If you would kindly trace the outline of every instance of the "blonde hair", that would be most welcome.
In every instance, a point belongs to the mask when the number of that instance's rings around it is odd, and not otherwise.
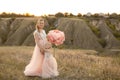
[[[38,24],[40,24],[40,22],[44,21],[45,23],[44,18],[43,19],[42,17],[38,19],[36,24],[35,27],[37,31],[39,31]]]

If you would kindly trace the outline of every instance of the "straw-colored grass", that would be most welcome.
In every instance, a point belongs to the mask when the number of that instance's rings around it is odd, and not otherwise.
[[[108,56],[112,54],[108,54],[104,56],[105,53],[100,55],[96,55],[98,54],[97,52],[92,50],[88,50],[74,49],[75,50],[69,49],[55,49],[55,55],[54,53],[52,54],[56,56],[55,57],[58,63],[58,70],[60,74],[58,77],[47,79],[43,79],[46,80],[120,80],[120,54],[117,54],[113,56]],[[19,47],[0,47],[0,80],[44,80],[40,77],[26,77],[23,73],[25,67],[29,62],[31,58],[34,47],[28,47],[23,46]],[[52,49],[51,51],[53,51]]]

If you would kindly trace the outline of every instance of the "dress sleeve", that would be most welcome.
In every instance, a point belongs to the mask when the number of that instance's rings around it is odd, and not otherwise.
[[[44,46],[42,42],[42,37],[41,39],[37,32],[34,32],[34,37],[36,45],[37,44],[41,51],[44,51],[45,50]]]
[[[46,30],[43,31],[47,41],[46,42],[45,47],[45,51],[49,51],[50,49],[51,47],[52,49],[52,45],[47,39],[47,35],[45,31]]]

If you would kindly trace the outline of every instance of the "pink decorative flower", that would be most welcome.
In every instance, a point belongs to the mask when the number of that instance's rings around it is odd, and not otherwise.
[[[49,31],[49,33],[47,34],[47,38],[49,42],[52,42],[50,43],[57,45],[55,46],[62,44],[63,44],[64,40],[65,42],[65,37],[64,32],[57,30],[53,30]]]

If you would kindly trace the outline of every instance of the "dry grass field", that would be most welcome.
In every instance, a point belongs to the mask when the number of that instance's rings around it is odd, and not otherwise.
[[[15,46],[9,46],[5,47],[0,47],[0,80],[120,80],[120,53],[116,54],[103,53],[99,53],[93,50],[74,49],[56,49],[55,51],[55,55],[54,53],[52,54],[56,56],[55,57],[58,63],[58,69],[60,74],[58,77],[47,79],[43,79],[40,77],[28,77],[24,76],[23,72],[25,67],[29,62],[32,55],[32,54],[34,47],[30,47],[22,46],[21,47]],[[53,51],[53,50],[54,49],[50,50]]]

